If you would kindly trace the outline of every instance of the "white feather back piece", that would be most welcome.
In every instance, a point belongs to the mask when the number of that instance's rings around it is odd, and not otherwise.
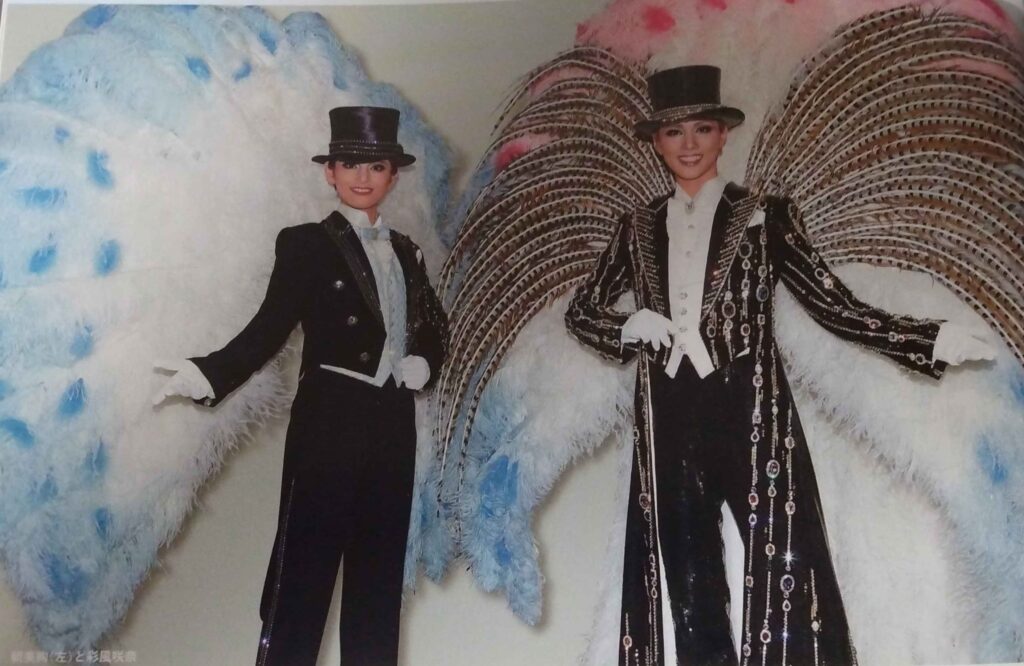
[[[420,239],[432,265],[439,265],[440,244],[431,219],[445,202],[448,162],[445,147],[394,89],[371,82],[318,14],[296,14],[279,23],[259,9],[100,6],[83,13],[62,38],[35,51],[0,92],[0,234],[5,239],[0,249],[0,553],[10,583],[25,605],[31,632],[46,649],[88,648],[120,620],[161,547],[175,537],[201,486],[254,427],[286,409],[295,384],[280,355],[214,411],[180,399],[154,409],[149,401],[166,377],[151,370],[154,359],[201,355],[221,347],[250,319],[261,302],[274,257],[274,238],[281,227],[321,220],[337,203],[312,155],[323,151],[329,139],[328,109],[349,103],[398,106],[403,113],[402,142],[421,162],[401,179],[384,212],[390,223]]]

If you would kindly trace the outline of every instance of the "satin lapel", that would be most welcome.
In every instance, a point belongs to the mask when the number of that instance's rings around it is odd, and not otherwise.
[[[730,182],[726,187],[715,213],[708,254],[709,262],[706,270],[701,319],[706,318],[720,293],[733,264],[742,237],[756,206],[757,196],[751,194],[745,189]]]
[[[418,291],[420,284],[418,262],[415,255],[415,247],[408,239],[392,230],[391,239],[392,247],[402,269],[406,292],[406,319],[409,327],[413,326],[414,316],[417,311],[416,306],[418,302]]]
[[[376,319],[383,325],[384,322],[376,284],[370,264],[362,245],[351,225],[341,213],[336,211],[324,220],[324,228],[343,256],[351,271],[358,287]]]

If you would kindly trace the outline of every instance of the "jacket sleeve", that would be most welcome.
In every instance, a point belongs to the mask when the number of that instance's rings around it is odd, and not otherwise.
[[[448,320],[438,296],[430,283],[422,253],[417,249],[417,264],[422,286],[418,291],[416,319],[417,323],[416,334],[416,353],[425,359],[430,369],[430,376],[422,390],[429,390],[438,378],[447,355],[449,340]]]
[[[628,216],[621,221],[614,236],[599,258],[595,268],[583,285],[579,287],[571,300],[565,316],[565,323],[570,333],[582,343],[595,349],[605,358],[623,363],[632,359],[639,350],[639,342],[621,342],[622,329],[631,314],[614,309],[614,305],[622,294],[633,289],[633,274],[629,248],[632,227]]]
[[[892,314],[859,301],[833,272],[811,245],[804,233],[797,208],[787,200],[778,200],[772,203],[775,210],[769,229],[773,229],[776,236],[772,243],[779,255],[777,264],[783,282],[816,322],[838,336],[888,357],[907,368],[937,378],[941,376],[946,366],[942,361],[932,361],[932,352],[941,321]]]
[[[203,357],[190,358],[209,381],[214,391],[214,398],[196,401],[207,406],[214,406],[241,385],[279,350],[299,321],[305,288],[301,278],[301,256],[292,231],[284,228],[277,237],[275,251],[275,262],[264,299],[257,313],[237,335],[221,349]]]

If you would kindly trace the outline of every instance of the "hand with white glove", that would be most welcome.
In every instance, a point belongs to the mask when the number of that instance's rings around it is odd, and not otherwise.
[[[174,373],[153,398],[153,405],[158,405],[170,396],[178,396],[190,398],[196,400],[215,397],[214,391],[208,380],[193,362],[185,360],[177,361],[159,360],[154,363],[155,369]]]
[[[399,362],[397,370],[399,385],[403,384],[408,388],[414,391],[420,390],[427,382],[430,376],[430,369],[426,360],[422,357],[413,355],[403,357]]]
[[[621,339],[623,343],[638,341],[649,344],[657,351],[663,346],[668,347],[672,346],[672,337],[679,332],[678,327],[669,319],[649,309],[641,309],[630,316],[622,328]]]
[[[992,343],[987,330],[977,327],[967,326],[953,322],[947,321],[941,324],[933,348],[933,361],[942,361],[954,366],[967,361],[986,360],[990,361],[995,358],[996,351]]]

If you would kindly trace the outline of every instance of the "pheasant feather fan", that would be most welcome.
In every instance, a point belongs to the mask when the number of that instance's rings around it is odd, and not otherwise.
[[[938,385],[912,381],[885,360],[827,335],[781,290],[776,334],[815,459],[834,559],[859,653],[865,662],[1009,661],[1024,659],[1024,642],[1016,628],[1021,615],[1019,551],[1024,539],[1024,455],[1018,446],[1024,431],[1022,348],[1022,88],[1020,39],[1005,9],[993,1],[944,3],[942,11],[885,0],[773,2],[759,0],[616,0],[577,29],[577,48],[538,68],[515,92],[494,144],[478,170],[442,285],[453,319],[453,353],[439,385],[438,433],[444,459],[442,497],[474,576],[486,590],[503,589],[514,612],[531,624],[540,618],[542,579],[531,516],[569,463],[614,436],[628,445],[617,457],[619,498],[628,484],[633,368],[603,362],[565,334],[562,318],[569,291],[584,278],[622,213],[667,191],[670,182],[648,146],[632,139],[632,122],[646,115],[642,74],[682,64],[715,64],[723,69],[723,99],[746,110],[747,123],[731,133],[720,169],[742,174],[754,191],[792,197],[814,244],[858,296],[889,311],[991,325],[1002,342],[996,363],[951,370]],[[624,515],[621,504],[609,521],[608,571],[585,663],[615,662]]]
[[[984,23],[956,15],[926,12],[918,8],[900,8],[863,17],[842,29],[800,69],[784,101],[769,114],[761,128],[747,168],[747,185],[765,192],[790,196],[800,208],[806,230],[820,253],[834,265],[861,262],[918,270],[934,276],[964,299],[1004,338],[1018,360],[1024,364],[1024,206],[1024,59],[1002,33]]]
[[[569,51],[531,74],[508,104],[509,118],[488,152],[502,167],[472,203],[442,273],[441,288],[452,322],[451,352],[439,380],[438,434],[442,443],[442,465],[446,466],[453,446],[458,448],[455,464],[461,466],[483,392],[517,336],[536,312],[581,283],[610,239],[621,216],[634,207],[668,191],[670,182],[653,149],[633,139],[633,125],[649,111],[642,72],[602,49],[585,47]],[[533,148],[516,155],[530,141]]]

